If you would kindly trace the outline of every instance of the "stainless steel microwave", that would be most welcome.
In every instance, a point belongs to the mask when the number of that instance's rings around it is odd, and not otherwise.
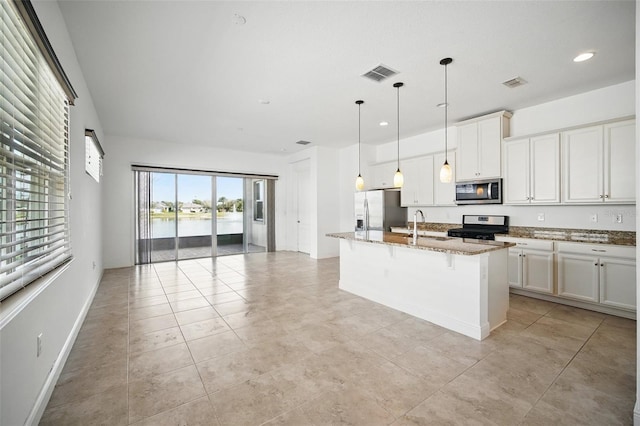
[[[502,204],[502,179],[498,178],[496,179],[490,179],[465,182],[457,182],[456,185],[455,197],[456,204],[462,205],[473,204]]]

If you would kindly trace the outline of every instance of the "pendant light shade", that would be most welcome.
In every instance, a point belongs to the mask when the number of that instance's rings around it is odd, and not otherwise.
[[[404,183],[404,179],[401,170],[400,172],[399,161],[400,156],[399,151],[399,144],[400,140],[399,136],[400,122],[399,124],[400,119],[399,96],[399,89],[403,86],[403,82],[394,83],[393,87],[397,88],[397,170],[394,176],[394,188],[402,188]]]
[[[358,175],[355,182],[355,186],[357,191],[362,191],[364,188],[364,180],[362,176],[360,171],[361,155],[361,122],[360,118],[361,118],[360,112],[361,106],[364,102],[363,100],[358,100],[354,102],[358,105]]]
[[[450,183],[452,180],[452,171],[450,166],[448,162],[447,154],[448,146],[448,96],[447,87],[448,83],[447,78],[447,66],[452,62],[452,58],[443,58],[439,63],[444,66],[445,74],[445,92],[444,90],[445,98],[444,102],[445,116],[444,128],[445,138],[445,159],[444,163],[441,168],[440,173],[440,181],[443,183]]]

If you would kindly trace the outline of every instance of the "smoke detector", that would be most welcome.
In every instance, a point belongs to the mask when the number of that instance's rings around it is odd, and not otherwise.
[[[371,70],[363,74],[362,76],[377,82],[380,82],[394,75],[398,74],[398,72],[383,64],[379,64],[379,65],[375,67]]]
[[[527,83],[528,82],[519,76],[503,82],[502,84],[510,88],[515,88],[523,85]]]

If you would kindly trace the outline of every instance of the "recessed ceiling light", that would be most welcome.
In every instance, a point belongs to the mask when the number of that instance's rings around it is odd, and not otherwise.
[[[442,103],[440,103],[436,105],[436,107],[441,108],[443,108],[449,104],[444,102]]]
[[[573,59],[574,62],[582,62],[591,59],[594,55],[596,53],[592,52],[585,52],[580,54]]]
[[[387,121],[383,121],[378,124],[381,126],[388,126],[389,123]]]
[[[258,103],[265,105],[266,105],[270,104],[270,100],[261,99],[257,101],[260,102]]]
[[[235,13],[232,19],[233,23],[237,25],[244,25],[246,22],[246,18],[243,16]]]

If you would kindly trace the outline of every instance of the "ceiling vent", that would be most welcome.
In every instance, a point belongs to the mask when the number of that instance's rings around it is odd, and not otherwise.
[[[380,63],[378,66],[362,75],[364,77],[375,81],[380,82],[398,73],[398,72]]]
[[[303,140],[300,140],[296,142],[296,144],[303,145],[307,145],[311,143],[311,142]]]
[[[510,88],[515,88],[523,85],[527,83],[528,82],[520,77],[516,77],[509,80],[503,82],[502,84]]]

